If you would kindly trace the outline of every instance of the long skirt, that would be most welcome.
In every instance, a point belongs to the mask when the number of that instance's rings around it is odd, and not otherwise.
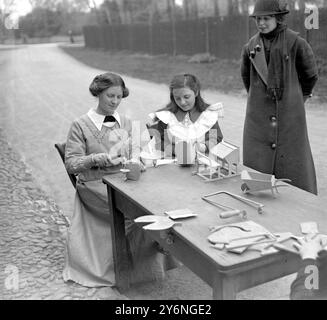
[[[84,286],[91,287],[114,286],[115,282],[110,222],[109,217],[110,217],[106,187],[100,179],[95,181],[81,182],[77,182],[77,190],[75,198],[74,211],[70,227],[67,233],[66,258],[65,267],[63,273],[64,281],[71,280]],[[126,227],[125,230],[128,241],[129,257],[131,261],[130,283],[136,283],[164,279],[165,271],[173,268],[179,266],[179,263],[169,255],[163,254],[158,251],[156,243],[148,237],[144,231],[131,221],[126,219],[125,222]]]

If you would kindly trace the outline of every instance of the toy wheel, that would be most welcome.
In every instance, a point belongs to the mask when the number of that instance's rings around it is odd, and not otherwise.
[[[245,193],[250,190],[247,185],[248,184],[244,183],[241,185],[241,190]]]

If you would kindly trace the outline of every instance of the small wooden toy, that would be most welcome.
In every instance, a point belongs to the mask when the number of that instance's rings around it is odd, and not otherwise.
[[[277,185],[278,182],[290,182],[290,180],[288,179],[276,179],[274,175],[261,173],[259,172],[252,172],[245,170],[243,170],[241,174],[241,178],[243,182],[241,186],[241,188],[244,193],[248,193],[261,191],[270,189],[273,195],[274,196],[275,196],[274,191],[279,194],[277,187],[282,187],[289,186],[285,184]]]
[[[127,163],[124,168],[119,171],[123,172],[125,175],[125,180],[128,181],[126,180],[138,181],[141,175],[141,168],[140,164],[136,163]]]
[[[170,217],[164,216],[149,215],[147,216],[143,216],[135,219],[134,221],[135,223],[139,223],[146,224],[143,228],[145,230],[164,230],[169,229],[175,225],[176,225],[176,222],[175,222],[169,218]]]
[[[225,219],[237,216],[241,217],[243,219],[247,219],[247,213],[245,210],[241,210],[233,208],[229,206],[224,205],[208,199],[206,197],[202,197],[203,200],[219,208],[224,210],[225,211],[219,214],[221,215],[219,215],[221,219]]]
[[[223,194],[225,194],[240,201],[245,203],[250,206],[255,207],[259,214],[262,214],[264,205],[258,202],[245,198],[230,192],[226,191],[219,191],[203,196],[202,199],[204,200],[211,203],[211,204],[222,207],[222,206],[228,208],[227,206],[220,204],[213,200],[209,200],[208,198],[218,195]]]
[[[318,224],[315,222],[303,222],[305,223],[301,223],[300,226],[302,234],[308,235],[313,234],[317,234],[319,233],[318,228]]]
[[[197,215],[197,214],[193,212],[189,209],[185,208],[186,209],[180,209],[168,211],[165,211],[165,214],[169,216],[169,218],[174,220],[179,219],[183,219],[187,218],[196,217]]]
[[[215,248],[221,250],[225,249],[230,252],[240,254],[244,252],[248,249],[253,246],[265,244],[270,244],[276,241],[276,237],[268,230],[262,226],[258,224],[253,221],[243,221],[243,222],[226,225],[220,227],[216,226],[214,230],[207,238],[210,243],[214,245]]]
[[[238,147],[234,145],[224,141],[222,141],[210,150],[210,154],[214,156],[217,163],[220,164],[220,170],[219,174],[222,178],[226,178],[237,175],[239,174],[240,152]]]
[[[203,154],[197,151],[196,154],[195,165],[196,171],[192,173],[195,174],[199,176],[205,180],[207,182],[219,180],[224,178],[221,175],[220,168],[221,170],[221,165],[214,160]]]
[[[196,153],[194,143],[185,141],[180,141],[175,144],[175,152],[177,160],[177,164],[185,166],[193,165],[195,161]]]

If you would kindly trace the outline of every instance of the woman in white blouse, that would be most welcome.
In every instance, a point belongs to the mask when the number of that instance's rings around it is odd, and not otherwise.
[[[108,286],[114,286],[115,282],[108,203],[106,187],[102,182],[102,177],[109,174],[119,172],[124,158],[132,159],[139,154],[139,146],[132,141],[138,141],[132,132],[132,121],[124,115],[116,111],[122,99],[127,97],[129,93],[122,78],[118,75],[113,73],[105,73],[95,77],[90,86],[89,91],[98,101],[97,106],[73,122],[69,132],[66,145],[65,162],[68,172],[77,174],[77,189],[71,226],[68,232],[66,262],[63,275],[65,281],[71,280],[87,287]],[[144,281],[163,278],[165,270],[164,266],[170,267],[166,260],[171,258],[158,252],[155,243],[147,238],[145,234],[130,221],[126,220],[126,233],[129,243],[131,262],[133,266],[130,282]]]

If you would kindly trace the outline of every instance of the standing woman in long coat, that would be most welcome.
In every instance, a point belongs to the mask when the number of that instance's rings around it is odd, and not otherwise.
[[[244,165],[264,173],[273,174],[278,178],[286,178],[291,180],[293,185],[312,193],[317,194],[317,189],[315,169],[308,137],[304,104],[307,98],[311,96],[318,77],[318,73],[313,53],[309,44],[295,32],[289,29],[284,22],[284,17],[288,13],[286,1],[270,0],[257,0],[253,14],[259,31],[244,47],[242,53],[241,75],[248,94],[248,98],[243,137],[243,161]]]

